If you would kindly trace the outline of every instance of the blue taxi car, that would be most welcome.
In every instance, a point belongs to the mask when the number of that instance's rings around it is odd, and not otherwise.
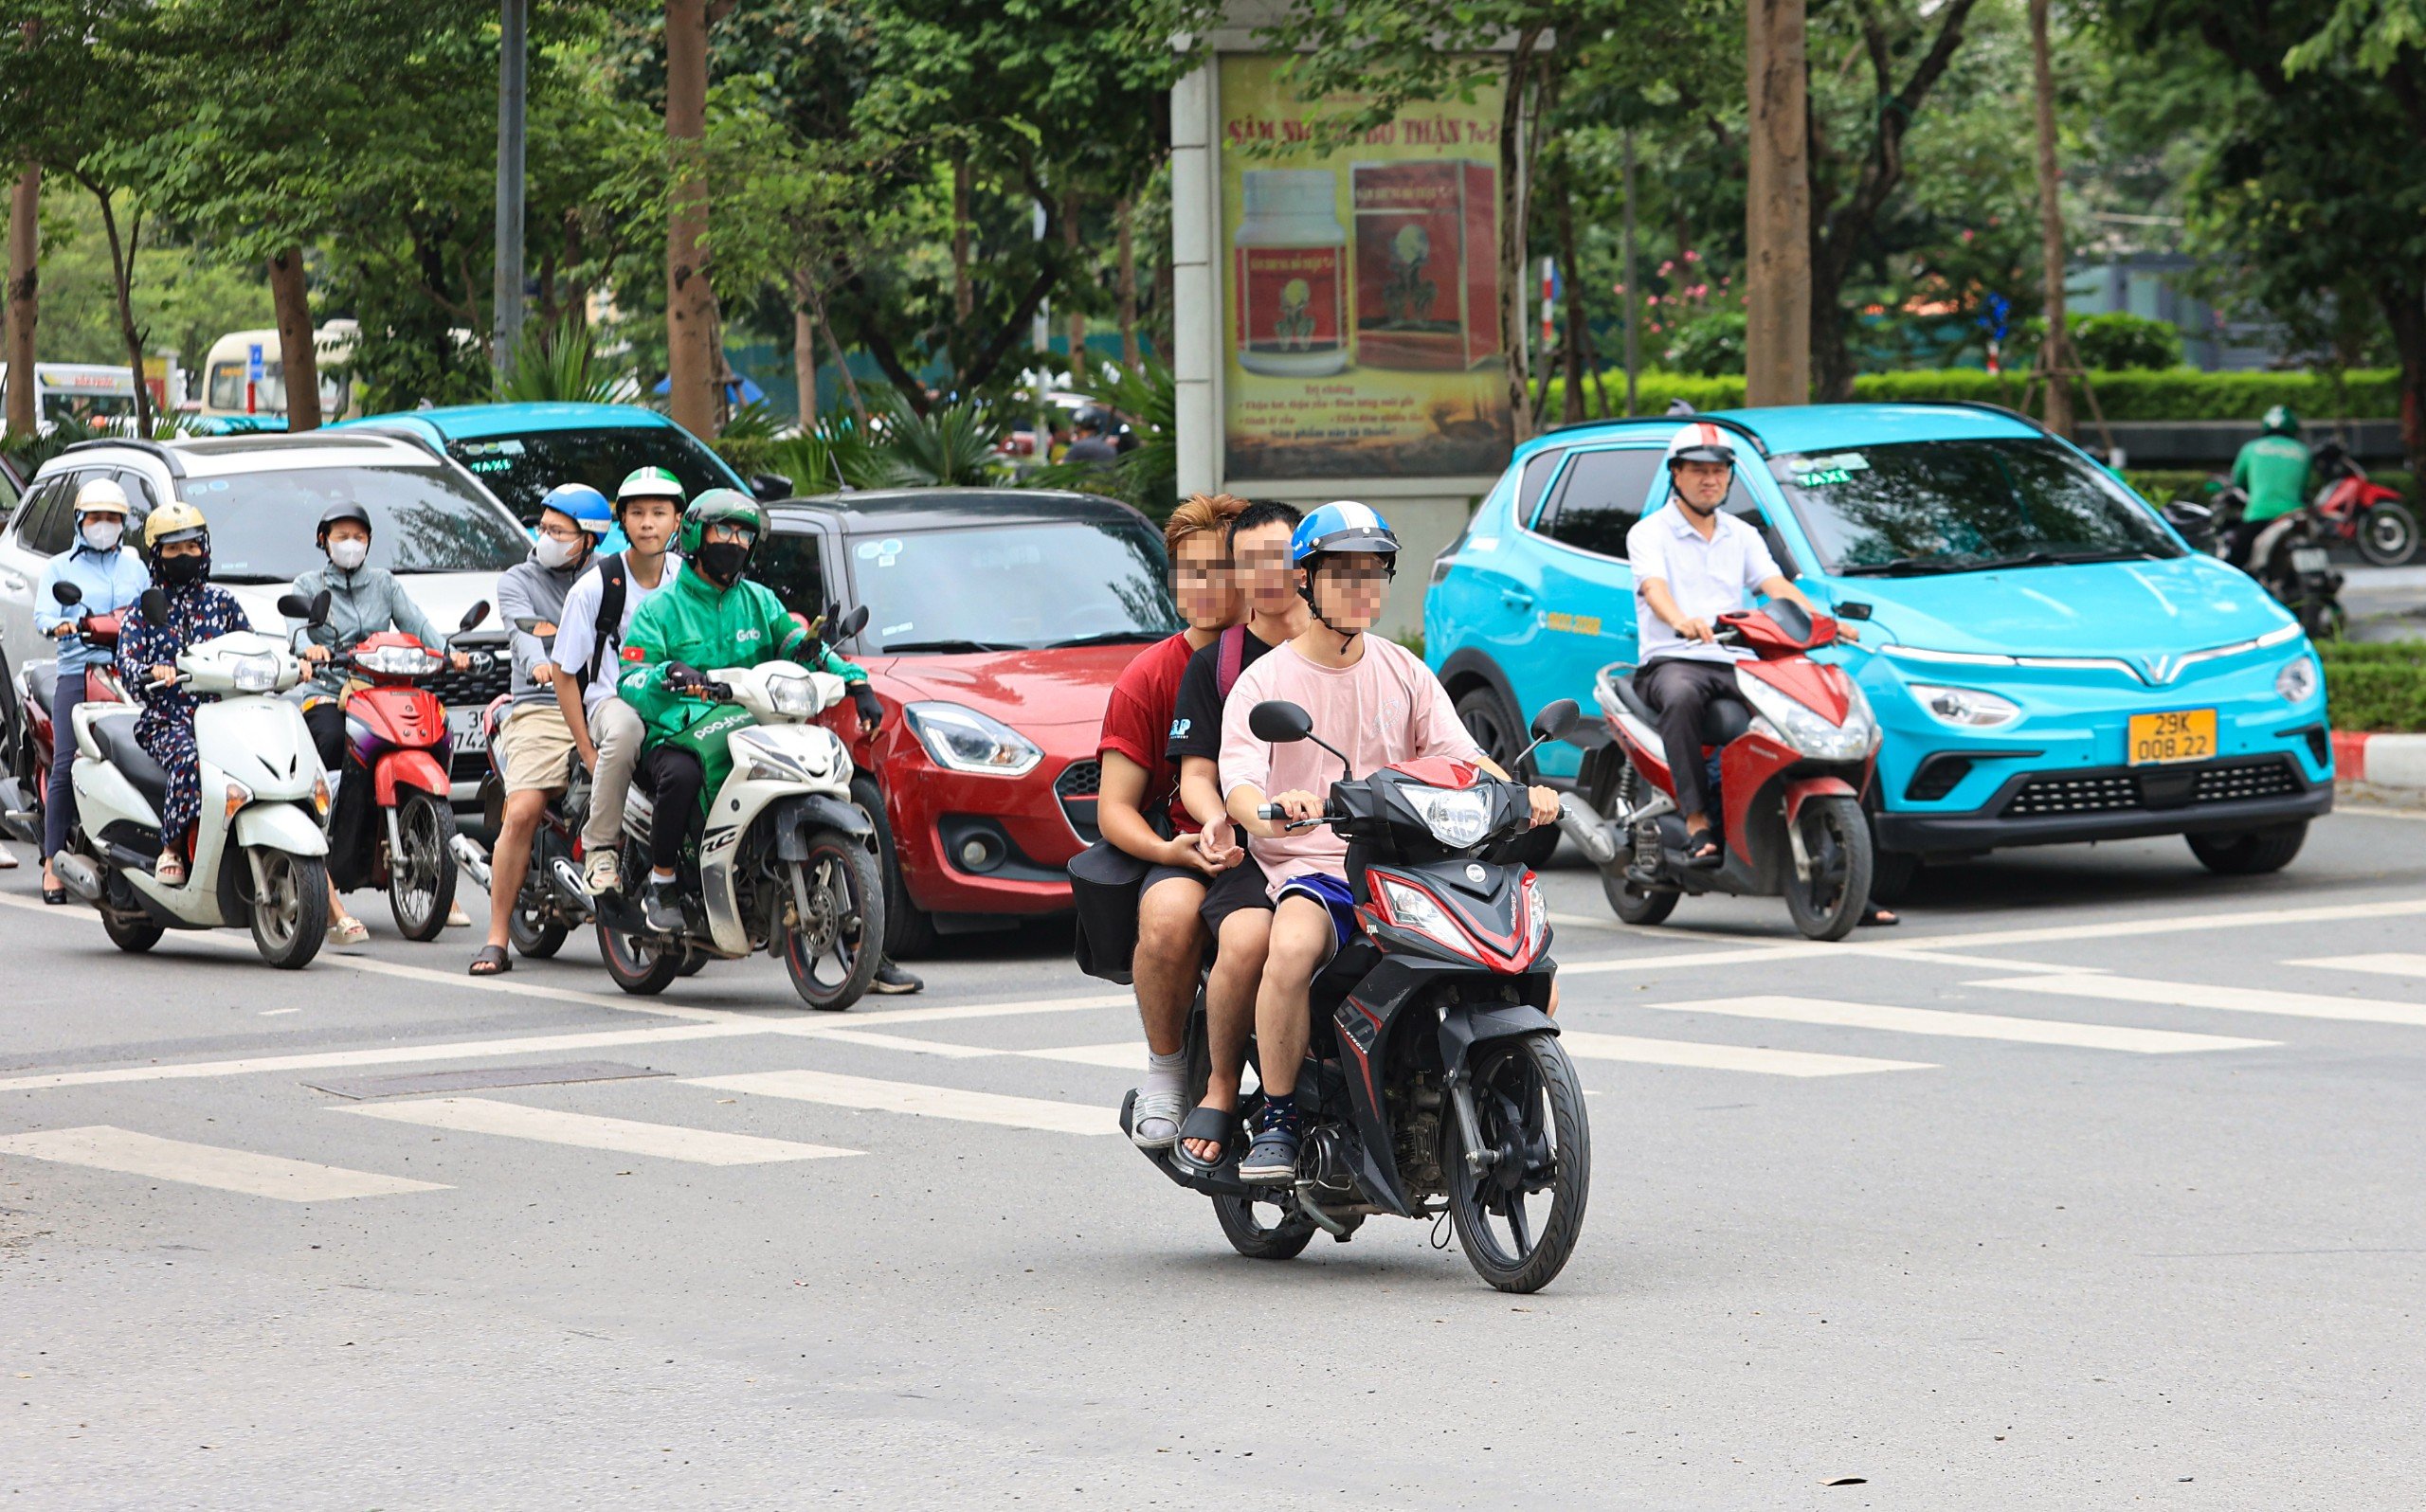
[[[2272,871],[2289,863],[2334,795],[2321,665],[2298,624],[2249,577],[2188,547],[2153,508],[2084,453],[2024,418],[1985,405],[1809,405],[1700,415],[1739,438],[1737,479],[1726,508],[1760,526],[1783,572],[1862,638],[1824,653],[1857,677],[1883,729],[1872,794],[1882,897],[1905,889],[1921,861],[2014,846],[2182,834],[2203,864],[2226,874]],[[1562,696],[1591,707],[1597,671],[1636,657],[1633,576],[1624,556],[1627,529],[1669,496],[1662,449],[1679,422],[1659,419],[1584,423],[1526,442],[1459,537],[1435,561],[1425,608],[1426,654],[1479,743],[1503,760],[1522,747],[1529,716]],[[1550,746],[1539,751],[1540,775],[1604,808],[1623,761],[1616,747]]]

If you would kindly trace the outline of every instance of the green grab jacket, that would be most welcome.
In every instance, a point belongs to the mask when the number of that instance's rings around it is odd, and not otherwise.
[[[618,694],[643,717],[649,747],[679,734],[721,706],[671,692],[664,681],[667,663],[680,661],[706,673],[720,667],[750,666],[792,656],[808,638],[769,588],[747,579],[720,589],[701,572],[688,567],[644,602],[623,638],[621,657],[626,665],[617,681]],[[822,648],[813,665],[854,684],[867,681],[866,670],[843,660],[829,648]]]

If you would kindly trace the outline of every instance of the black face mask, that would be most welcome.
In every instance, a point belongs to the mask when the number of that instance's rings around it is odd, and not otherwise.
[[[199,581],[208,569],[208,559],[200,555],[181,555],[162,557],[156,568],[157,575],[166,585],[182,586]]]
[[[751,549],[750,545],[734,542],[714,542],[701,544],[695,556],[696,564],[706,577],[720,586],[729,587],[738,579],[748,565]]]

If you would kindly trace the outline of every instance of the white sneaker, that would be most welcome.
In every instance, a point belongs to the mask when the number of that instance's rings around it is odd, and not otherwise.
[[[585,884],[593,894],[619,891],[621,888],[619,860],[615,852],[609,848],[590,853],[586,860]]]

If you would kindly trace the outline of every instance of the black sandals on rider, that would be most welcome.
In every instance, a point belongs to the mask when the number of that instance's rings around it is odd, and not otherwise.
[[[1723,855],[1715,829],[1704,828],[1688,832],[1684,852],[1687,864],[1697,869],[1713,869],[1722,865]]]
[[[1170,1159],[1184,1171],[1201,1179],[1212,1177],[1228,1159],[1239,1131],[1238,1116],[1235,1111],[1200,1105],[1188,1112],[1179,1126],[1178,1137],[1169,1147]],[[1189,1141],[1212,1142],[1219,1146],[1219,1152],[1211,1161],[1201,1161],[1186,1150]]]
[[[469,966],[469,974],[476,977],[494,976],[512,970],[512,962],[505,948],[495,945],[481,946]]]

